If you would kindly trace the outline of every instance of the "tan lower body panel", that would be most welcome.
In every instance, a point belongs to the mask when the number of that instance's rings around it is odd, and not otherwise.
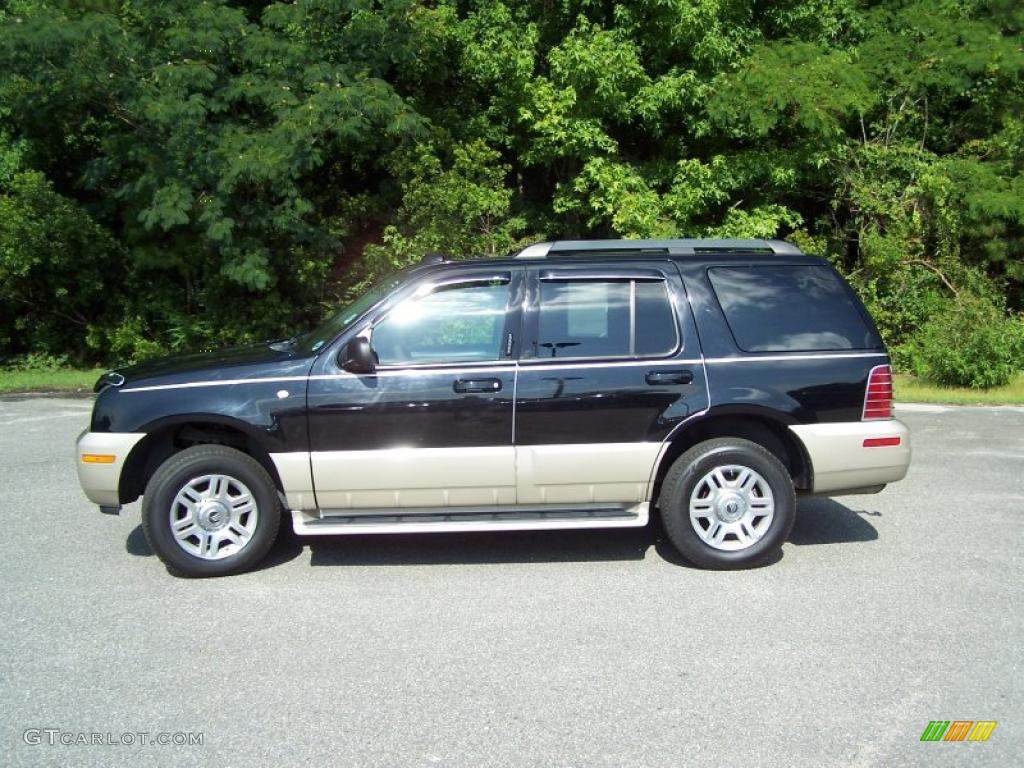
[[[94,503],[105,506],[116,506],[120,505],[119,492],[119,484],[121,472],[125,461],[136,444],[145,437],[145,433],[105,433],[83,432],[76,445],[76,466],[80,484],[87,497]],[[87,463],[83,461],[82,456],[100,455],[112,458],[102,463]]]
[[[813,492],[840,495],[843,491],[881,485],[901,480],[908,470],[911,454],[908,428],[898,419],[887,420],[794,425],[789,427],[802,442],[811,461],[813,472]],[[864,440],[870,438],[889,438],[900,437],[899,445],[879,447],[863,447]]]
[[[515,480],[515,448],[509,447],[408,448],[359,451],[312,452],[312,475],[319,507],[327,509],[348,509],[510,505],[516,503]]]
[[[288,506],[292,509],[311,510],[317,507],[313,489],[313,482],[309,452],[270,453],[270,455],[280,477]]]
[[[604,503],[637,504],[647,500],[651,474],[662,444],[652,443],[572,444],[510,447],[407,448],[360,451],[339,451],[273,455],[293,509],[315,509],[311,492],[316,487],[316,501],[321,509],[441,508],[446,507]],[[308,456],[312,471],[302,469]]]
[[[522,446],[516,448],[517,504],[565,504],[611,502],[616,503],[639,503],[647,500],[650,476],[661,449],[661,443],[642,442],[634,443],[571,444]]]

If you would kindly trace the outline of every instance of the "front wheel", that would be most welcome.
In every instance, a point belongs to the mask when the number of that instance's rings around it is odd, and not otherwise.
[[[150,545],[173,575],[187,577],[221,576],[242,572],[255,566],[267,553],[275,540],[280,522],[280,504],[274,484],[266,470],[250,456],[234,449],[219,445],[198,445],[169,457],[156,471],[145,488],[142,510],[143,530]]]
[[[777,552],[790,533],[795,519],[795,494],[791,479],[784,465],[770,452],[759,444],[739,438],[719,438],[700,443],[686,452],[673,463],[662,485],[660,504],[663,523],[669,539],[688,561],[700,567],[712,569],[739,569],[759,565]]]

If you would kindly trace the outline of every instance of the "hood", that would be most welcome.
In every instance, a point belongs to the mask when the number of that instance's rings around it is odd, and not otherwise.
[[[170,356],[149,360],[112,371],[124,378],[123,387],[146,386],[237,379],[267,378],[302,375],[307,374],[315,355],[307,352],[300,352],[285,344],[262,344],[225,348]]]

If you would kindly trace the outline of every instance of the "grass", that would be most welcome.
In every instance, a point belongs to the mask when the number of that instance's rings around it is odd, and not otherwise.
[[[894,378],[894,395],[897,402],[912,402],[942,404],[973,405],[1024,405],[1024,374],[1020,374],[1006,386],[983,390],[935,385],[906,374],[896,374]]]
[[[0,393],[49,392],[90,392],[97,378],[104,372],[104,369],[80,369],[63,368],[57,369],[22,370],[0,370]]]

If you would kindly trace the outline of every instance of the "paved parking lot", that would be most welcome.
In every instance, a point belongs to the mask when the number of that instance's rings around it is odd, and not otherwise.
[[[753,766],[1012,765],[1024,754],[1024,567],[1024,409],[934,408],[900,412],[913,429],[915,456],[909,478],[880,495],[805,502],[782,560],[762,569],[736,573],[707,573],[681,565],[656,526],[641,531],[379,537],[279,542],[263,570],[225,580],[187,581],[170,578],[147,547],[134,504],[119,518],[100,515],[81,495],[74,476],[71,443],[87,422],[88,400],[12,398],[0,401],[0,566],[4,587],[0,597],[0,765],[88,765],[671,766],[689,764]],[[116,742],[126,733],[203,733],[202,745],[94,745],[26,744],[22,734],[29,728],[100,734]],[[928,721],[998,720],[988,743],[921,743]]]

